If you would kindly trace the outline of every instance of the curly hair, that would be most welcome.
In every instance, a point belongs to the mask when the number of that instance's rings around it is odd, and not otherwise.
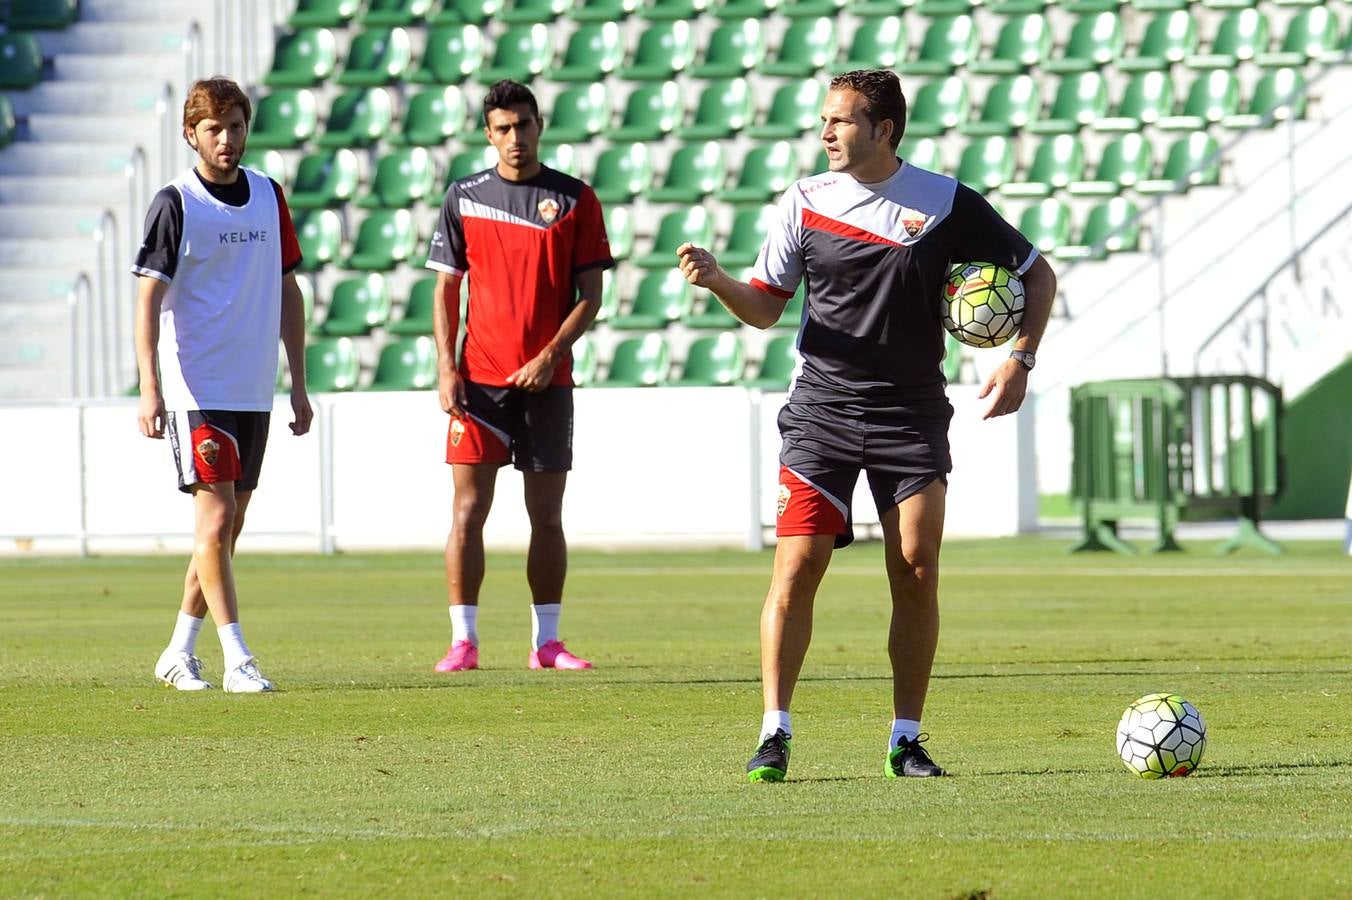
[[[849,89],[859,94],[865,101],[864,111],[870,122],[875,128],[884,121],[893,121],[893,128],[890,143],[894,151],[898,146],[904,133],[906,117],[906,102],[901,90],[899,79],[893,72],[881,69],[862,69],[847,72],[834,77],[829,84],[829,90]]]

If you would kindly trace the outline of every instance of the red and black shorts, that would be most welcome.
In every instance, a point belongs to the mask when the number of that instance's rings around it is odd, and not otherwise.
[[[853,541],[851,502],[860,470],[866,472],[874,503],[880,515],[938,479],[945,482],[952,465],[947,432],[953,409],[945,397],[885,409],[844,411],[828,405],[787,403],[777,419],[782,439],[776,533],[780,536],[834,534],[836,547],[844,547]]]
[[[213,410],[190,410],[167,413],[167,434],[175,456],[180,490],[190,494],[194,485],[234,482],[237,493],[251,491],[257,488],[269,430],[270,412]]]
[[[513,464],[517,470],[530,472],[565,472],[571,469],[574,408],[572,386],[551,386],[538,393],[507,387],[484,386],[465,380],[467,419],[452,418],[448,432],[446,462],[453,464]]]

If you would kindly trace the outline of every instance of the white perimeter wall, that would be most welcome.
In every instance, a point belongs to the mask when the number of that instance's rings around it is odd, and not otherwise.
[[[784,397],[736,389],[588,389],[576,392],[575,464],[565,502],[565,524],[573,546],[712,545],[756,546],[773,539],[779,443],[775,420]],[[288,433],[289,405],[279,396],[260,487],[250,508],[244,540],[247,548],[331,550],[441,547],[450,521],[451,473],[443,461],[447,420],[433,392],[324,395],[315,399],[317,418],[313,433],[297,438]],[[177,489],[169,445],[139,436],[133,399],[76,404],[0,408],[0,553],[175,550],[190,546],[191,504]],[[1032,402],[1019,415],[983,422],[975,386],[950,387],[955,413],[951,430],[954,464],[948,501],[948,536],[1001,536],[1034,529],[1037,507]],[[529,535],[518,473],[503,469],[485,536],[492,547],[523,547]],[[862,476],[854,502],[857,531],[862,537],[878,519]]]

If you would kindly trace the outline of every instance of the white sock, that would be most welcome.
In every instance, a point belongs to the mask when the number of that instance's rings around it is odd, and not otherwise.
[[[225,670],[230,670],[238,667],[253,657],[244,641],[240,624],[236,622],[218,628],[217,633],[221,643],[225,664]]]
[[[761,732],[761,741],[772,736],[778,731],[784,731],[789,737],[793,735],[789,712],[785,710],[777,710],[764,713]]]
[[[538,650],[548,642],[558,640],[558,625],[561,614],[561,602],[550,604],[532,604],[532,643],[533,649]]]
[[[452,643],[465,640],[477,647],[479,642],[477,632],[477,605],[450,605],[448,609],[452,627]]]
[[[920,720],[900,719],[894,719],[888,750],[895,749],[900,738],[904,737],[909,741],[913,741],[920,735]]]
[[[204,621],[203,618],[194,617],[180,610],[168,648],[173,651],[194,654],[197,638]]]

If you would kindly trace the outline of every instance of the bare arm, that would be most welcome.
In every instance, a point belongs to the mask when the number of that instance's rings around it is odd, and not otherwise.
[[[530,392],[542,391],[551,383],[558,364],[574,343],[589,327],[600,308],[603,275],[600,267],[580,271],[576,277],[578,299],[553,338],[537,356],[507,378],[508,382]]]
[[[733,278],[719,266],[713,254],[709,251],[686,242],[678,248],[679,268],[691,284],[709,290],[740,321],[761,329],[768,329],[777,323],[789,299],[779,297]]]
[[[161,306],[168,284],[151,276],[139,276],[137,283],[137,296],[134,327],[134,338],[139,379],[140,399],[138,407],[138,423],[141,433],[146,437],[162,439],[164,435],[166,412],[159,378],[158,353]]]
[[[303,297],[293,272],[283,276],[280,331],[291,380],[291,402],[294,418],[289,427],[296,436],[309,432],[313,417],[313,411],[308,398],[304,355],[305,333],[305,318]]]
[[[1048,322],[1056,293],[1057,281],[1055,273],[1044,257],[1040,256],[1022,277],[1025,290],[1025,304],[1019,335],[1011,349],[1036,352]],[[979,395],[982,399],[993,394],[992,401],[982,418],[987,419],[1018,411],[1026,395],[1028,371],[1022,364],[1011,358],[1005,360],[990,376]]]
[[[465,414],[466,395],[457,370],[456,345],[459,329],[459,295],[462,276],[439,271],[434,291],[433,327],[438,366],[439,396],[442,409],[453,417],[463,418]]]

